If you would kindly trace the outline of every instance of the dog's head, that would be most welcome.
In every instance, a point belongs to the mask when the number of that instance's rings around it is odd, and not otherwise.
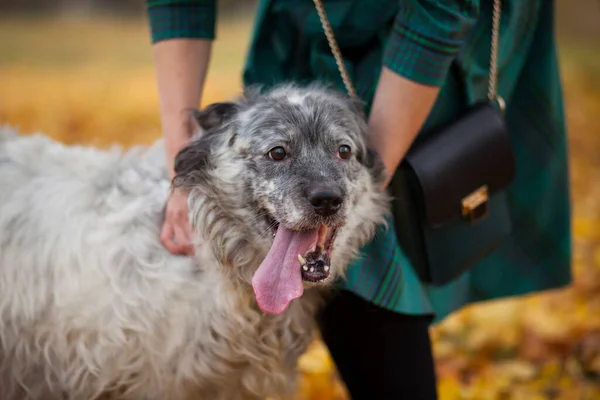
[[[248,92],[237,102],[215,103],[194,115],[203,132],[176,157],[174,185],[190,189],[190,206],[192,223],[201,240],[212,243],[211,250],[227,273],[252,284],[259,305],[264,312],[283,313],[291,300],[300,296],[305,288],[323,285],[343,273],[344,268],[372,236],[377,224],[382,223],[387,209],[387,197],[380,188],[384,178],[384,169],[377,155],[367,147],[366,124],[359,111],[359,105],[348,97],[319,86],[300,87],[284,85],[263,93],[256,91]]]

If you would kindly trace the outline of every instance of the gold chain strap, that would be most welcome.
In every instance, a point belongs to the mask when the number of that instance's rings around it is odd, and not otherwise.
[[[505,106],[505,102],[497,93],[497,61],[499,30],[501,7],[501,0],[494,0],[493,13],[491,43],[490,60],[490,70],[488,88],[488,97],[489,101],[497,101],[501,111],[504,111]],[[343,60],[341,52],[335,38],[323,5],[322,0],[313,0],[319,16],[321,23],[332,53],[336,61],[340,74],[349,96],[353,97],[357,97],[356,91],[351,81]]]
[[[494,0],[493,10],[491,44],[490,55],[490,71],[488,87],[488,100],[491,102],[496,100],[501,111],[504,112],[505,108],[505,103],[502,97],[497,94],[497,56],[498,52],[499,30],[501,7],[501,0]]]
[[[335,59],[341,76],[349,96],[353,97],[357,97],[356,91],[350,79],[342,57],[341,52],[336,41],[331,27],[321,0],[313,0],[320,18],[323,29],[326,36],[332,53]]]

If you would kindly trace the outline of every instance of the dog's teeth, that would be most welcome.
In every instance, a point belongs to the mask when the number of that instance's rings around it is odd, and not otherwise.
[[[311,267],[310,270],[311,273],[314,272],[315,268],[313,267]]]
[[[302,267],[304,271],[308,271],[308,267],[306,265],[302,265],[304,266]]]
[[[324,271],[328,272],[330,268],[330,267],[326,265],[325,267],[324,265]]]
[[[299,261],[301,265],[303,265],[307,263],[307,260],[299,254],[298,255],[298,261]]]
[[[318,241],[317,246],[320,250],[324,248],[328,232],[328,227],[325,225],[321,225],[318,232]]]

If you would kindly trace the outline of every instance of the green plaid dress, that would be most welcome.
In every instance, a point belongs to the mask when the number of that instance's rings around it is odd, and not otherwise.
[[[350,267],[345,288],[381,306],[401,313],[434,315],[437,321],[464,305],[472,302],[523,294],[567,285],[571,279],[570,203],[565,128],[561,87],[555,49],[553,15],[555,2],[547,0],[503,0],[499,50],[499,93],[507,102],[506,119],[510,129],[515,150],[517,174],[508,194],[513,235],[494,253],[445,287],[431,287],[420,282],[396,238],[395,228],[379,231],[374,240],[363,249],[363,257]],[[492,0],[443,0],[437,1],[403,0],[324,0],[325,7],[358,93],[370,106],[382,64],[408,79],[425,84],[442,86],[441,92],[424,128],[428,129],[451,118],[473,102],[486,97],[490,38]],[[257,9],[256,23],[244,72],[244,83],[270,85],[285,81],[309,82],[317,79],[330,82],[344,90],[334,59],[331,55],[312,0],[261,0]],[[215,38],[216,0],[148,0],[147,5],[153,42],[173,38]]]

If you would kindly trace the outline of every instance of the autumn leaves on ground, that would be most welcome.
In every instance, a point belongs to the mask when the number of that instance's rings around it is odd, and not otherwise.
[[[600,399],[600,119],[600,56],[596,48],[560,42],[561,63],[564,79],[570,143],[573,208],[574,284],[569,288],[522,298],[504,300],[470,307],[450,317],[432,329],[441,400],[478,399]],[[25,20],[12,18],[0,20],[0,124],[8,123],[27,133],[41,131],[67,143],[85,143],[103,146],[119,143],[125,146],[149,143],[160,136],[157,98],[146,25],[143,21],[87,20]],[[250,26],[248,18],[221,23],[213,56],[203,103],[221,100],[239,92],[240,71]],[[317,341],[300,362],[302,374],[297,400],[345,399],[343,388],[335,376],[335,370],[325,348]]]

